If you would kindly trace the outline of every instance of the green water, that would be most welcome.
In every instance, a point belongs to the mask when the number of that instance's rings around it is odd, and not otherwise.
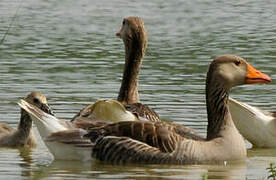
[[[77,1],[71,0],[64,1],[48,0],[23,0],[5,41],[0,47],[0,120],[7,122],[14,127],[17,126],[19,114],[18,100],[33,90],[39,90],[47,96],[57,116],[68,120],[85,105],[89,104],[100,98],[116,98],[120,84],[124,60],[124,50],[122,41],[114,36],[121,26],[122,18],[130,15],[141,16],[144,20],[149,36],[148,47],[139,78],[139,89],[141,101],[153,108],[165,119],[179,122],[195,129],[202,134],[206,133],[206,117],[204,89],[206,73],[211,57],[226,53],[237,54],[247,59],[256,68],[270,75],[275,80],[276,64],[275,58],[276,52],[276,3],[272,1],[244,0],[223,1],[203,0],[188,1],[174,0],[169,1],[161,0],[146,1],[142,0],[125,1],[121,0],[108,1],[82,0]],[[41,144],[36,150],[0,149],[0,179],[36,179],[40,178],[51,179],[84,179],[88,178],[111,179],[168,179],[201,179],[203,174],[207,174],[209,179],[261,179],[267,176],[267,168],[270,162],[276,162],[276,153],[272,150],[249,150],[248,160],[244,163],[234,163],[223,165],[163,166],[115,166],[106,164],[54,161],[44,146]],[[276,110],[275,81],[268,85],[244,86],[233,89],[231,96],[239,100],[270,110]],[[20,4],[21,0],[0,0],[0,39],[4,36]],[[252,146],[247,142],[248,149]]]

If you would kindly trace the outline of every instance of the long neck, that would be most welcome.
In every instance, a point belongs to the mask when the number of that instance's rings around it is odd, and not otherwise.
[[[124,104],[130,104],[139,102],[138,85],[138,76],[141,64],[142,64],[142,59],[144,55],[145,48],[146,44],[136,39],[129,39],[123,43],[125,43],[125,55],[126,53],[125,59],[125,63],[123,77],[119,93],[117,100],[123,103]]]
[[[228,125],[234,125],[232,121],[230,113],[228,108],[228,104],[229,90],[228,90],[223,86],[222,81],[207,76],[206,91],[206,99],[208,118],[207,136],[207,140],[209,140],[214,139],[214,138],[223,136],[222,131],[223,131],[225,126]]]
[[[30,117],[25,110],[21,109],[21,116],[20,121],[18,127],[17,133],[18,139],[23,140],[21,141],[26,141],[30,134],[30,133],[32,126],[32,121]]]

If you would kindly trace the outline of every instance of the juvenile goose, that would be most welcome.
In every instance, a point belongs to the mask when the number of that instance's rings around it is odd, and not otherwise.
[[[274,148],[276,147],[276,113],[274,112],[268,112],[239,101],[229,98],[229,106],[231,114],[231,115],[236,126],[240,133],[251,143],[252,143],[253,147]]]
[[[142,19],[138,17],[128,17],[123,20],[122,27],[115,35],[123,40],[125,48],[125,63],[123,77],[118,97],[117,98],[118,103],[121,103],[127,110],[131,112],[135,115],[140,119],[154,121],[160,121],[159,117],[155,111],[151,109],[146,105],[144,105],[139,102],[138,85],[138,76],[139,72],[142,62],[143,57],[145,53],[147,45],[147,33]],[[83,109],[74,117],[73,117],[72,121],[92,120],[96,119],[95,118],[94,108],[98,106],[106,107],[112,110],[113,106],[106,101],[101,100],[101,101],[88,106]],[[116,108],[114,111],[110,111],[110,113],[115,113]]]
[[[231,55],[223,55],[214,59],[209,68],[206,81],[206,101],[208,117],[207,138],[196,140],[196,136],[191,137],[184,134],[180,134],[177,126],[164,122],[145,122],[139,121],[115,123],[92,129],[86,136],[95,144],[92,149],[92,157],[104,161],[115,163],[140,163],[173,164],[188,164],[195,163],[218,162],[234,160],[244,160],[246,157],[246,149],[244,141],[242,137],[236,128],[233,122],[229,111],[228,102],[229,91],[232,87],[244,84],[248,84],[267,83],[271,82],[270,77],[260,72],[255,69],[243,59],[237,56]]]
[[[18,125],[17,129],[15,129],[4,123],[0,123],[0,147],[13,147],[26,146],[32,148],[36,147],[36,140],[33,134],[32,129],[32,121],[30,117],[27,112],[23,109],[21,109],[21,114],[20,121]],[[51,114],[52,114],[51,110],[48,104],[47,105],[47,100],[45,96],[44,96],[39,92],[33,92],[29,94],[23,99],[29,103],[39,108],[45,112]]]
[[[18,103],[20,107],[26,111],[34,122],[38,130],[41,137],[48,149],[55,159],[64,160],[80,160],[85,161],[91,159],[91,150],[92,144],[90,140],[83,138],[83,135],[87,133],[86,128],[91,127],[89,123],[81,122],[79,127],[79,122],[72,122],[58,119],[54,116],[41,110],[40,109],[24,100],[22,100]],[[96,122],[96,127],[101,125]],[[93,122],[90,122],[93,128]]]

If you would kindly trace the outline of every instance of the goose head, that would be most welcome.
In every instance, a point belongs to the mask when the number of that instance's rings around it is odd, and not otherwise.
[[[24,100],[33,105],[37,107],[43,111],[54,116],[54,115],[49,105],[48,104],[47,99],[41,92],[35,91],[33,92],[32,92],[25,97]]]
[[[242,58],[234,55],[223,55],[214,59],[210,66],[209,71],[207,75],[207,83],[212,79],[223,85],[227,90],[230,90],[232,87],[241,85],[246,84],[260,84],[269,83],[271,82],[271,78],[267,75],[263,73],[262,73],[254,68],[247,62]],[[214,76],[211,79],[210,76]]]
[[[139,17],[128,17],[123,19],[122,26],[120,30],[116,33],[116,36],[122,39],[126,47],[126,49],[131,48],[128,46],[130,46],[134,43],[137,45],[142,45],[143,52],[143,54],[145,50],[147,45],[147,34],[146,29],[145,29],[143,20]]]

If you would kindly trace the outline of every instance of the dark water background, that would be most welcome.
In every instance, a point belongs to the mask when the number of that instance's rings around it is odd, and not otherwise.
[[[165,119],[179,122],[195,129],[202,134],[206,133],[206,117],[204,89],[206,73],[211,57],[226,53],[236,54],[245,58],[256,68],[276,78],[276,48],[276,5],[275,1],[241,0],[226,1],[204,0],[185,1],[181,0],[154,0],[150,1],[142,0],[116,0],[112,1],[104,0],[69,0],[65,1],[47,0],[0,0],[0,38],[2,38],[18,9],[17,15],[3,44],[0,45],[0,119],[16,127],[18,122],[19,114],[18,100],[33,90],[39,90],[47,96],[57,116],[66,119],[70,118],[85,105],[89,104],[100,98],[116,98],[119,90],[124,61],[124,50],[122,41],[115,36],[121,25],[123,17],[132,16],[139,16],[143,18],[149,35],[148,49],[143,63],[139,78],[140,101],[151,106]],[[267,175],[267,168],[270,162],[276,162],[276,151],[263,149],[249,150],[249,156],[245,164],[209,165],[177,166],[117,166],[76,162],[52,161],[51,157],[43,145],[34,150],[0,149],[0,179],[27,179],[31,178],[60,179],[92,178],[107,179],[139,178],[150,179],[167,178],[190,179],[201,179],[203,174],[207,174],[209,179],[264,179]],[[276,110],[275,81],[268,85],[244,86],[233,89],[231,96],[237,99],[268,110]]]

